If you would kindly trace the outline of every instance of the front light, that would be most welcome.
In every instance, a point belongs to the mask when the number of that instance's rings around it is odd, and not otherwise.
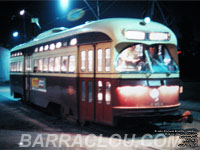
[[[159,91],[156,89],[152,89],[149,94],[153,99],[157,99],[159,96]]]

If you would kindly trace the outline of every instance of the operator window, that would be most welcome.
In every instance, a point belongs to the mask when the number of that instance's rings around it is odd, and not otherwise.
[[[105,71],[108,72],[110,71],[111,67],[110,68],[111,64],[110,66],[111,62],[111,59],[110,61],[111,57],[111,53],[109,48],[108,47],[105,51]]]

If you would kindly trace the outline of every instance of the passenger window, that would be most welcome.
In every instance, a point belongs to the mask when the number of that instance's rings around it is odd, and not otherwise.
[[[111,83],[110,82],[106,82],[106,87],[105,100],[107,105],[109,105],[111,102]]]
[[[43,71],[46,72],[48,71],[48,58],[44,58],[43,61]]]
[[[105,51],[105,71],[108,71],[106,72],[110,71],[110,63],[111,59],[110,61],[111,58],[110,49],[107,48]]]
[[[55,66],[54,71],[56,72],[60,72],[60,63],[61,65],[60,57],[56,57],[55,60]]]
[[[81,84],[81,101],[85,101],[86,96],[85,93],[85,81],[82,81]]]
[[[97,59],[98,57],[97,62],[98,68],[98,72],[101,72],[102,70],[102,62],[103,60],[102,55],[103,57],[102,53],[102,49],[98,49],[97,54]]]
[[[92,93],[93,86],[92,88],[92,82],[90,80],[88,83],[88,99],[89,103],[92,103],[93,97],[93,93],[92,95],[93,91]]]
[[[68,60],[68,56],[64,56],[62,57],[61,70],[63,72],[67,72]]]
[[[32,59],[28,58],[26,60],[26,68],[25,66],[26,70],[27,71],[31,71],[31,60]]]
[[[43,71],[43,59],[39,59],[38,64],[38,71],[41,72]]]
[[[19,63],[18,61],[19,66],[19,70],[18,71],[22,72],[23,68],[23,65],[21,60]]]
[[[81,71],[84,72],[85,72],[86,66],[86,52],[85,51],[81,51]]]
[[[88,52],[88,72],[92,72],[93,68],[93,52],[94,51],[90,50]]]
[[[102,81],[98,81],[98,94],[97,95],[99,105],[101,102],[102,104],[103,96],[103,85]]]
[[[33,68],[34,72],[36,72],[38,71],[38,59],[35,59],[34,62],[34,70]]]
[[[20,62],[15,62],[17,63],[17,67],[16,71],[18,72],[19,70],[19,66],[20,68],[19,63]]]
[[[75,70],[75,56],[70,56],[69,59],[69,72],[74,72]]]
[[[10,70],[12,73],[13,69],[13,63],[10,63]]]
[[[13,64],[13,71],[15,72],[17,69],[17,65],[15,61]]]
[[[49,71],[52,72],[54,71],[54,58],[49,58]]]

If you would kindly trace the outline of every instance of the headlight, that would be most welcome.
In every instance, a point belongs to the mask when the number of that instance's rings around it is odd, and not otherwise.
[[[154,89],[151,90],[149,94],[153,99],[157,99],[159,96],[159,91],[158,90],[154,88]]]

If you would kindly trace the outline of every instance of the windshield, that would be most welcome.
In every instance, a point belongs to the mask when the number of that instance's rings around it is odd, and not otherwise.
[[[178,71],[178,67],[174,60],[172,58],[166,47],[163,45],[154,45],[148,46],[141,44],[137,44],[135,45],[134,45],[124,49],[118,56],[116,60],[115,67],[117,71],[122,72],[130,72],[134,71],[135,72],[139,71],[155,73],[169,73]]]

